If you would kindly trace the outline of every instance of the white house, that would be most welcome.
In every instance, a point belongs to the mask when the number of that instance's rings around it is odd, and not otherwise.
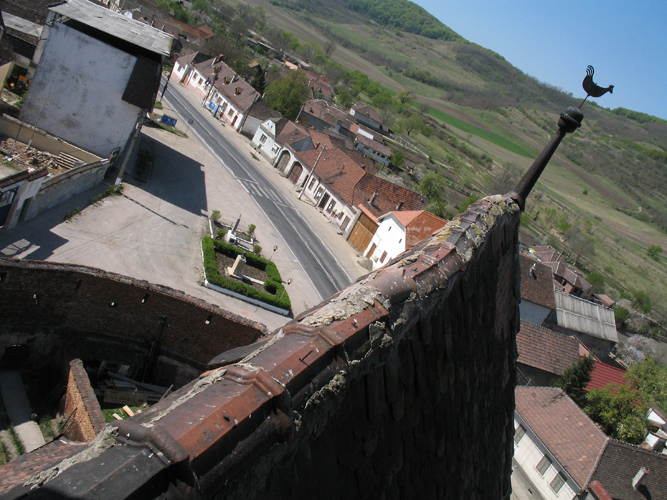
[[[289,121],[284,118],[269,118],[260,124],[253,137],[252,144],[255,149],[272,163],[276,160],[278,154],[283,146],[276,140],[284,127]]]
[[[420,241],[441,229],[446,225],[448,221],[422,210],[410,210],[406,211],[393,211],[378,217],[379,225],[363,254],[372,261],[373,270],[386,265],[389,261],[410,248]]]
[[[30,88],[19,116],[24,121],[102,157],[107,157],[117,148],[123,149],[134,132],[135,127],[152,108],[158,91],[163,63],[170,53],[172,37],[157,29],[85,0],[68,0],[51,8],[42,35],[48,37]]]
[[[587,490],[598,462],[609,440],[589,417],[560,388],[542,387],[517,387],[515,391],[516,406],[514,428],[514,464],[521,469],[524,475],[544,500],[573,500]]]

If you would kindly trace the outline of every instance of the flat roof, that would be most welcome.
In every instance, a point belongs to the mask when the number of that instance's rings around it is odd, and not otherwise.
[[[114,12],[106,8],[92,3],[86,0],[68,0],[61,4],[50,7],[51,11],[94,28],[98,30],[148,50],[162,55],[169,56],[171,51],[172,36],[158,29],[120,14]]]

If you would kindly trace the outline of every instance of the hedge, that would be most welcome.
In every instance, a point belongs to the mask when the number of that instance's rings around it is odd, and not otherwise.
[[[204,266],[207,282],[240,294],[286,310],[291,310],[291,303],[275,263],[222,241],[216,240],[210,237],[204,237],[202,241],[202,247],[204,259]],[[264,287],[267,292],[262,292],[249,285],[232,278],[223,277],[219,273],[215,252],[219,252],[231,258],[235,258],[239,255],[243,255],[246,259],[247,264],[266,272],[267,278]]]

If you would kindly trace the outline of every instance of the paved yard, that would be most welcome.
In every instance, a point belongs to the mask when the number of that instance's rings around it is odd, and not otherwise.
[[[307,276],[287,246],[247,191],[243,189],[225,167],[194,136],[186,139],[158,129],[143,127],[142,140],[155,142],[157,156],[152,178],[147,183],[140,183],[126,173],[124,180],[125,189],[122,196],[110,197],[94,206],[89,206],[67,223],[62,216],[75,207],[85,206],[90,199],[108,186],[103,185],[77,196],[39,216],[10,230],[0,230],[0,251],[4,256],[87,265],[172,287],[226,309],[261,322],[271,329],[280,327],[287,319],[247,303],[221,295],[201,286],[202,276],[200,241],[207,230],[207,215],[216,209],[221,211],[224,218],[232,219],[242,213],[242,224],[255,224],[257,236],[266,256],[275,261],[284,280],[291,278],[293,282],[287,287],[295,315],[315,305],[322,300],[312,287]],[[333,250],[353,279],[365,273],[353,248],[342,238],[316,209],[297,200],[292,184],[276,172],[267,161],[260,159],[261,166],[294,201],[325,243]],[[253,152],[245,138],[239,136],[234,139],[246,154]]]

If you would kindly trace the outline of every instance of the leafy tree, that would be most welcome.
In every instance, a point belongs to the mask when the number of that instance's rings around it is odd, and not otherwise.
[[[396,100],[402,104],[407,104],[413,101],[414,99],[414,95],[411,91],[407,90],[400,90],[396,95]]]
[[[345,90],[341,90],[338,95],[337,102],[340,107],[344,109],[348,109],[353,105],[354,101],[351,95]]]
[[[419,185],[419,188],[423,195],[427,197],[430,201],[439,200],[444,200],[446,196],[446,184],[443,177],[435,173],[430,173],[425,175]]]
[[[403,151],[397,151],[395,152],[394,152],[391,158],[391,163],[394,167],[399,168],[403,166],[405,159]]]
[[[650,404],[655,405],[662,409],[667,408],[667,371],[666,367],[659,364],[656,359],[651,356],[644,360],[631,365],[625,375],[625,378],[632,383],[640,393],[645,401]]]
[[[253,87],[259,94],[263,94],[266,88],[267,84],[264,71],[260,71],[259,74],[252,79],[251,84]]]
[[[616,325],[618,326],[622,326],[626,323],[630,316],[629,310],[620,306],[614,306],[614,310]]]
[[[447,203],[439,199],[434,199],[436,200],[432,201],[425,206],[425,210],[430,213],[437,216],[447,220],[451,219],[451,216]]]
[[[588,275],[586,279],[592,286],[592,292],[598,294],[604,292],[606,281],[605,277],[601,273],[593,272]]]
[[[609,436],[633,444],[640,444],[646,435],[646,421],[645,416],[647,408],[640,395],[628,385],[610,384],[604,388],[590,390],[586,395],[586,403],[583,409],[602,429]]]
[[[658,245],[650,245],[648,249],[648,255],[655,260],[659,260],[659,256],[662,252],[664,250]]]
[[[635,308],[640,311],[647,314],[651,312],[652,308],[652,301],[650,296],[646,292],[637,290],[632,292],[633,293],[633,297],[632,301]]]
[[[411,114],[411,115],[398,121],[397,126],[403,130],[409,135],[410,135],[413,130],[420,130],[424,125],[423,119],[416,114]]]
[[[381,92],[374,95],[371,101],[375,109],[378,109],[386,107],[391,106],[393,102],[392,96],[385,92]]]
[[[308,96],[310,91],[305,76],[300,71],[292,71],[289,75],[273,82],[266,87],[265,99],[268,106],[280,112],[286,118],[292,120],[296,119],[301,108]]]
[[[596,360],[591,356],[588,356],[583,358],[566,370],[563,374],[557,381],[555,385],[563,390],[581,407],[585,401],[585,393],[584,389],[590,381],[593,368]]]

